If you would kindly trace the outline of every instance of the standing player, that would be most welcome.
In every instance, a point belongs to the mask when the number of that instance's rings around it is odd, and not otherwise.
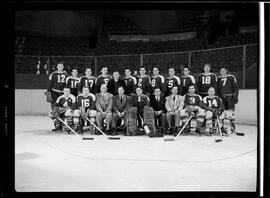
[[[47,101],[50,102],[51,102],[51,108],[55,102],[56,102],[57,98],[63,94],[63,89],[65,85],[66,81],[66,78],[68,74],[64,71],[63,72],[64,66],[63,62],[59,62],[57,65],[57,71],[52,72],[49,77],[49,80],[47,86],[47,93],[46,91]]]
[[[63,118],[65,118],[67,122],[66,122],[70,127],[73,123],[72,119],[73,117],[73,110],[75,109],[76,105],[76,97],[71,94],[70,93],[70,88],[66,87],[65,87],[63,91],[64,94],[57,98],[56,102],[53,104],[52,111],[50,111],[49,115],[52,120],[53,120],[55,127],[56,128],[51,131],[57,131],[62,130],[61,123],[58,119],[58,117]]]
[[[210,87],[214,87],[215,90],[217,90],[217,78],[216,74],[210,72],[211,68],[210,64],[205,64],[204,67],[204,73],[202,73],[198,75],[197,84],[198,91],[199,95],[203,98],[209,94],[207,92]]]
[[[161,94],[164,95],[165,91],[165,80],[164,76],[163,76],[159,74],[159,70],[158,67],[154,67],[153,70],[153,75],[151,79],[151,95],[154,95],[154,92],[155,88],[160,88]]]
[[[86,75],[81,77],[79,81],[78,90],[78,94],[81,94],[82,92],[83,87],[88,87],[89,91],[89,92],[94,94],[95,92],[95,83],[96,79],[92,74],[91,68],[87,68],[86,67],[85,72]]]
[[[65,86],[70,88],[71,92],[71,94],[75,96],[76,98],[78,94],[78,90],[79,78],[77,77],[78,73],[78,71],[75,67],[73,70],[72,68],[71,76],[67,77],[66,80],[66,84]]]
[[[231,74],[227,74],[228,70],[226,67],[221,67],[220,72],[221,75],[218,78],[218,94],[222,100],[224,105],[226,114],[228,115],[227,119],[229,119],[228,121],[224,120],[224,122],[230,122],[232,127],[232,131],[236,130],[235,129],[235,125],[234,120],[235,120],[234,116],[235,112],[235,104],[239,103],[238,102],[238,94],[239,92],[237,82],[235,76]]]
[[[220,119],[221,115],[221,114],[224,110],[224,107],[222,101],[219,97],[215,95],[215,89],[212,87],[210,87],[208,91],[208,96],[207,96],[203,98],[204,108],[206,111],[206,117],[205,115],[206,123],[205,122],[206,127],[205,132],[208,133],[212,133],[213,125],[213,119]]]
[[[79,129],[79,125],[82,124],[81,120],[85,121],[84,122],[84,126],[88,125],[87,124],[87,120],[84,119],[90,117],[91,122],[95,122],[95,118],[97,113],[95,109],[95,95],[91,93],[89,93],[89,89],[86,85],[82,90],[82,94],[80,94],[77,96],[76,105],[76,109],[74,112],[74,116],[73,120],[74,124],[74,129],[77,130]]]
[[[134,95],[135,95],[135,91],[137,83],[137,79],[135,77],[131,76],[131,72],[130,69],[126,68],[128,69],[125,69],[125,75],[124,80],[126,85],[125,88],[126,86],[125,90],[125,94],[129,96]]]
[[[178,90],[178,94],[181,95],[182,95],[182,90],[181,81],[179,77],[177,76],[175,76],[175,72],[174,68],[169,68],[169,77],[166,78],[165,83],[165,90],[166,88],[165,97],[166,97],[170,95],[171,95],[171,91],[172,87],[177,86]]]
[[[145,74],[146,72],[145,68],[143,67],[140,68],[140,73],[137,84],[137,87],[141,87],[142,90],[142,94],[149,96],[148,97],[150,96],[151,88],[151,80],[149,76]]]
[[[96,83],[95,88],[96,92],[94,93],[100,93],[100,88],[102,84],[104,84],[108,85],[109,80],[113,79],[112,78],[112,76],[108,74],[108,68],[106,67],[102,67],[101,74],[102,75],[99,75],[96,79]]]
[[[190,68],[186,66],[183,69],[183,74],[185,74],[181,77],[182,89],[183,87],[182,94],[183,95],[184,95],[188,92],[188,88],[190,85],[194,85],[196,84],[195,79],[193,75],[190,75]]]

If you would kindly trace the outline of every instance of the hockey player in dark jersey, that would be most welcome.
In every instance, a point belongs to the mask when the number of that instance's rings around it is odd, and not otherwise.
[[[57,98],[63,94],[63,89],[66,83],[66,77],[69,75],[63,70],[64,68],[64,64],[63,62],[59,62],[57,65],[57,71],[52,72],[49,77],[49,80],[47,86],[47,92],[45,92],[47,99],[48,102],[51,102],[51,106],[56,102]]]
[[[88,124],[87,120],[84,118],[90,118],[90,120],[94,123],[97,112],[95,109],[95,95],[91,93],[89,93],[89,89],[86,85],[82,90],[82,94],[80,94],[77,96],[76,103],[76,110],[74,110],[74,115],[73,119],[74,125],[74,130],[78,131],[80,125],[81,127],[80,133],[81,132],[82,132],[87,128]],[[84,126],[84,127],[82,126],[83,124]]]
[[[206,114],[205,119],[206,120],[205,125],[206,127],[204,132],[212,134],[213,132],[213,119],[219,119],[223,117],[224,115],[223,116],[224,107],[221,98],[215,95],[215,91],[214,87],[210,87],[208,90],[208,96],[204,97],[203,99],[204,109],[206,110]]]
[[[166,89],[165,86],[165,80],[164,76],[163,76],[159,74],[159,70],[158,67],[154,67],[153,70],[153,76],[151,78],[151,95],[154,95],[154,92],[155,88],[160,88],[161,94],[164,95]]]
[[[166,97],[170,95],[171,95],[171,91],[172,87],[177,86],[178,88],[178,94],[181,95],[182,95],[182,90],[181,81],[179,77],[177,76],[175,76],[175,72],[174,68],[169,68],[169,75],[165,80],[165,90],[166,88],[165,97]]]
[[[68,76],[66,79],[66,83],[65,87],[69,87],[71,91],[71,94],[75,96],[75,98],[78,94],[78,90],[79,78],[77,77],[78,73],[78,70],[74,68],[73,70],[72,68],[71,76]]]
[[[221,75],[218,78],[218,94],[222,100],[224,105],[225,111],[227,116],[226,120],[223,121],[228,122],[228,126],[227,130],[230,131],[230,129],[233,133],[235,130],[235,122],[234,124],[235,116],[235,104],[239,103],[238,102],[238,95],[239,91],[237,83],[237,81],[234,75],[230,74],[227,74],[228,70],[226,67],[221,67],[220,72]],[[230,125],[229,123],[230,121]],[[230,127],[231,125],[231,129]]]
[[[72,126],[73,122],[72,120],[73,116],[73,111],[76,107],[76,97],[71,94],[70,93],[70,88],[66,87],[63,89],[64,94],[57,98],[56,102],[53,105],[53,107],[49,114],[50,118],[53,120],[55,127],[56,128],[51,131],[57,131],[62,130],[61,122],[58,119],[58,117],[67,119],[66,120],[68,125],[71,126]],[[68,128],[67,131],[69,132]]]
[[[149,76],[145,74],[146,72],[145,68],[143,67],[141,67],[140,70],[140,74],[138,78],[137,85],[137,87],[141,87],[142,89],[142,94],[147,95],[148,97],[150,96],[151,88],[151,80]]]
[[[112,78],[112,76],[108,74],[108,68],[106,67],[102,67],[101,74],[102,75],[100,75],[96,78],[95,93],[100,93],[100,87],[103,83],[104,84],[108,85],[108,83]]]
[[[131,76],[131,72],[130,69],[126,68],[128,69],[125,69],[125,75],[124,79],[126,86],[125,84],[126,89],[125,90],[125,94],[129,96],[134,95],[135,95],[135,92],[137,91],[135,91],[137,83],[137,79],[135,77]]]
[[[113,78],[110,80],[109,80],[107,88],[109,93],[110,93],[115,96],[116,95],[118,95],[118,87],[123,87],[125,90],[125,85],[126,85],[124,80],[119,78],[121,77],[120,76],[119,71],[114,71],[113,74]]]
[[[217,78],[216,74],[210,72],[211,68],[210,64],[205,64],[204,69],[204,73],[199,74],[197,80],[197,85],[198,93],[202,98],[208,95],[208,93],[207,92],[210,87],[214,87],[216,91],[217,89]]]
[[[190,85],[189,87],[189,91],[188,93],[184,95],[184,105],[183,110],[180,110],[180,116],[182,119],[184,125],[187,120],[188,120],[188,117],[193,116],[190,123],[190,134],[197,134],[194,132],[200,132],[200,130],[203,124],[205,115],[205,111],[203,108],[202,99],[200,95],[196,94],[195,93],[195,85]]]
[[[95,83],[96,79],[93,75],[92,77],[92,72],[91,68],[87,68],[86,67],[85,72],[86,75],[81,77],[79,81],[78,90],[78,94],[81,94],[82,92],[82,88],[86,86],[87,87],[89,88],[89,92],[93,94],[95,94]]]
[[[193,84],[194,85],[196,85],[195,79],[193,75],[190,75],[190,68],[188,67],[184,67],[183,70],[183,74],[184,74],[181,78],[181,82],[183,90],[182,91],[182,95],[186,95],[184,94],[188,93],[188,87]]]

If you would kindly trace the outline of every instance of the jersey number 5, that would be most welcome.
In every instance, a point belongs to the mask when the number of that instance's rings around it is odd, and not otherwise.
[[[173,84],[173,80],[169,80],[168,83],[168,88],[172,88]]]
[[[204,75],[202,78],[202,83],[205,84],[210,84],[211,80],[210,76],[205,77]]]
[[[65,83],[65,75],[57,75],[58,79],[58,83]]]

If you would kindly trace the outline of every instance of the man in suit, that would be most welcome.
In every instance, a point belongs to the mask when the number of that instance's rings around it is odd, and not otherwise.
[[[131,96],[131,106],[139,108],[138,109],[138,128],[142,131],[143,131],[141,119],[140,120],[139,114],[143,119],[143,112],[144,106],[150,105],[149,104],[149,99],[147,95],[142,94],[143,91],[141,87],[138,86],[136,89],[136,94],[138,95],[135,95]]]
[[[110,126],[112,121],[112,117],[113,99],[113,95],[107,92],[107,86],[106,84],[102,84],[100,88],[100,90],[101,92],[96,94],[96,111],[97,109],[96,121],[99,128],[102,128],[103,123],[102,125],[104,118],[106,122],[106,133],[109,134],[110,134]]]
[[[119,71],[114,71],[113,74],[113,79],[109,80],[108,85],[108,92],[115,96],[118,95],[118,87],[120,87],[120,86],[124,88],[124,90],[126,85],[124,80],[120,79],[120,76]]]
[[[159,87],[155,87],[154,92],[154,96],[153,94],[150,98],[150,106],[153,108],[154,112],[155,125],[157,126],[157,121],[158,121],[161,133],[163,133],[165,132],[166,116],[164,112],[165,108],[165,101],[163,96],[161,96],[161,91]]]
[[[178,93],[178,88],[179,87],[176,86],[172,87],[172,93],[170,96],[166,97],[166,100],[165,107],[167,111],[167,113],[166,115],[169,129],[171,136],[173,133],[177,135],[178,129],[181,125],[180,114],[180,110],[183,109],[184,103],[184,98],[180,95],[176,94]],[[172,121],[173,117],[174,119],[175,130],[174,131],[172,125]]]
[[[126,127],[126,115],[127,109],[130,103],[130,97],[124,94],[125,89],[121,86],[119,87],[118,88],[118,95],[114,96],[113,101],[113,122],[112,120],[113,135],[116,135],[117,133],[117,122],[119,119],[119,118],[124,120],[124,127]]]

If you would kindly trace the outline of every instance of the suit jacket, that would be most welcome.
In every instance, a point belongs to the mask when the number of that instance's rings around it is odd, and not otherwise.
[[[166,109],[168,112],[171,111],[183,109],[184,103],[184,97],[180,95],[176,95],[175,97],[175,101],[173,101],[173,95],[169,95],[171,96],[166,97],[166,101],[165,105]]]
[[[142,95],[139,102],[138,98],[139,99],[138,95],[135,95],[131,96],[131,106],[136,107],[138,107],[139,112],[140,111],[145,107],[143,106],[149,105],[149,100],[148,96],[147,96],[143,94]]]
[[[130,104],[130,97],[126,95],[123,95],[123,100],[121,104],[121,100],[120,97],[121,96],[117,95],[115,97],[114,95],[113,102],[113,111],[117,113],[120,112],[120,113],[125,112],[126,112],[127,108]]]
[[[156,96],[152,95],[150,98],[150,105],[153,109],[155,111],[160,111],[164,112],[165,108],[165,101],[163,96],[160,96],[159,103],[156,99]]]
[[[113,105],[113,95],[109,93],[106,93],[105,98],[103,98],[101,93],[97,93],[96,96],[96,107],[97,111],[101,112],[112,111]]]

